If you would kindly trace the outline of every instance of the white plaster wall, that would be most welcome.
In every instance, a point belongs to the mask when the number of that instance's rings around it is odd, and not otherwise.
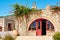
[[[0,18],[0,26],[2,26],[2,31],[4,31],[4,18]]]

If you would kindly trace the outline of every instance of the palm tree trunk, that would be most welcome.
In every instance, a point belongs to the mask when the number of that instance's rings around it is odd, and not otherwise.
[[[18,24],[17,29],[19,32],[19,29],[20,25],[19,27],[20,22],[20,18],[17,18],[17,23],[18,21],[17,25]]]

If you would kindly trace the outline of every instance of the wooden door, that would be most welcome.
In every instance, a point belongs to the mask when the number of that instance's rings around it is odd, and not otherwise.
[[[36,36],[38,36],[42,35],[42,21],[40,20],[36,20]]]

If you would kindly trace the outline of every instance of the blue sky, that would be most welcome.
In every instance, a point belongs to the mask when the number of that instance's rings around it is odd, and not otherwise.
[[[12,14],[8,11],[11,11],[12,9],[12,5],[16,3],[24,5],[26,5],[27,1],[26,3],[26,0],[0,0],[0,16],[4,16]],[[60,0],[28,0],[28,5],[31,9],[32,5],[32,2],[36,2],[36,4],[37,8],[42,9],[43,9],[47,6],[45,5],[56,5],[57,2],[60,2]]]

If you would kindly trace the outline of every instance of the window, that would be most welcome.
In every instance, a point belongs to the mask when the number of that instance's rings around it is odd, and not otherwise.
[[[30,25],[29,30],[36,30],[36,22],[35,21]]]
[[[48,24],[48,30],[50,30],[54,31],[54,27],[51,22],[48,21],[47,24],[48,22],[47,26]]]

